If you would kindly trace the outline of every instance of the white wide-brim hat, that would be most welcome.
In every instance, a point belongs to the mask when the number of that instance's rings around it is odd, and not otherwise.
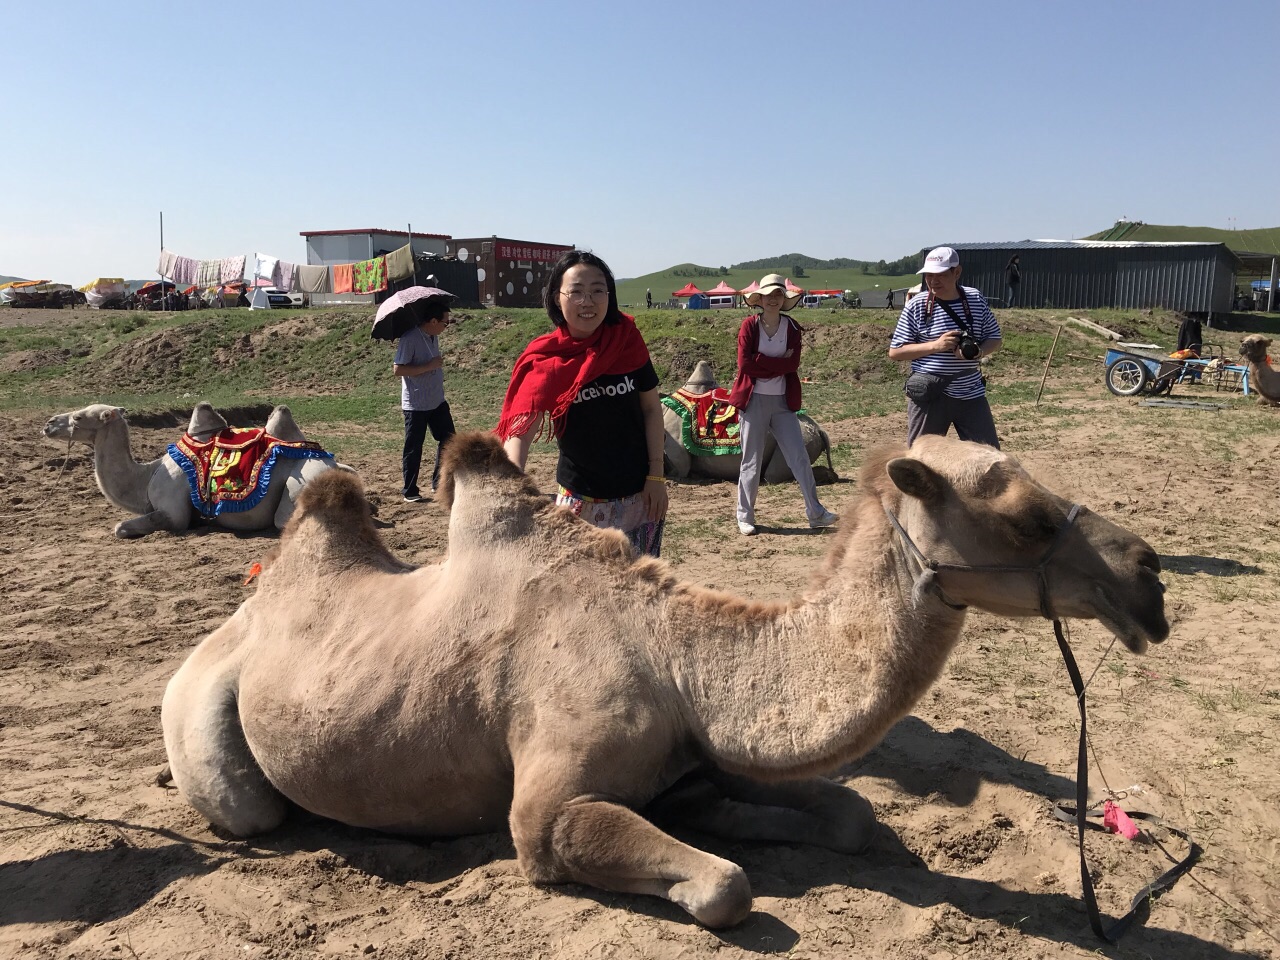
[[[803,291],[791,291],[787,289],[785,277],[778,274],[769,274],[761,279],[759,289],[747,295],[746,299],[747,305],[758,306],[764,297],[776,291],[781,292],[786,296],[782,309],[787,310],[793,309],[799,302],[803,295]]]

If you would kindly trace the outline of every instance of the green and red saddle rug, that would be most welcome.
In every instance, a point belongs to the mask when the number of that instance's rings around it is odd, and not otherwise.
[[[168,453],[185,473],[189,483],[191,503],[203,517],[212,518],[224,513],[244,512],[256,506],[266,494],[276,460],[281,457],[288,459],[330,458],[334,457],[314,442],[291,442],[267,435],[263,428],[246,429],[228,428],[207,441],[201,442],[186,434],[168,448]]]
[[[681,443],[688,452],[700,456],[710,456],[741,453],[738,409],[728,403],[729,390],[716,388],[702,393],[690,393],[682,389],[661,398],[663,404],[680,416],[682,423]]]

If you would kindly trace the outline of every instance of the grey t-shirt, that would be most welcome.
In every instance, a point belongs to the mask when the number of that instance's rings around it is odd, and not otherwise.
[[[442,369],[436,369],[411,377],[402,377],[402,409],[414,411],[430,411],[445,401]],[[410,366],[420,365],[440,356],[438,337],[425,334],[421,328],[416,327],[399,338],[394,364]]]

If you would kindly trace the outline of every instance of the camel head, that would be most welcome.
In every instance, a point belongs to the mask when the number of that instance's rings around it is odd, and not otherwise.
[[[1258,334],[1251,334],[1243,339],[1239,349],[1240,355],[1248,361],[1262,365],[1266,363],[1268,354],[1268,349],[1273,341]]]
[[[1049,610],[1057,617],[1099,620],[1133,652],[1144,652],[1149,642],[1160,643],[1168,636],[1158,555],[1143,539],[1083,508],[1068,522],[1072,504],[1041,486],[1011,457],[987,446],[934,435],[919,438],[906,455],[872,461],[863,477],[869,489],[879,485],[881,503],[894,513],[924,556],[942,565],[934,576],[937,587],[954,604],[971,605],[1006,617],[1042,616],[1038,568],[1044,558]],[[950,564],[960,568],[1011,567],[1015,570],[949,569]]]
[[[56,415],[47,421],[43,430],[44,436],[51,439],[66,440],[73,440],[93,446],[98,432],[102,429],[116,423],[124,423],[125,409],[105,404],[92,404],[79,410]]]

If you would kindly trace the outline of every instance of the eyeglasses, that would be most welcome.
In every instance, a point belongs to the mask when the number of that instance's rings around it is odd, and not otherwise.
[[[568,291],[561,290],[560,296],[571,302],[584,303],[594,301],[599,303],[608,299],[608,290],[577,291],[579,290]]]

